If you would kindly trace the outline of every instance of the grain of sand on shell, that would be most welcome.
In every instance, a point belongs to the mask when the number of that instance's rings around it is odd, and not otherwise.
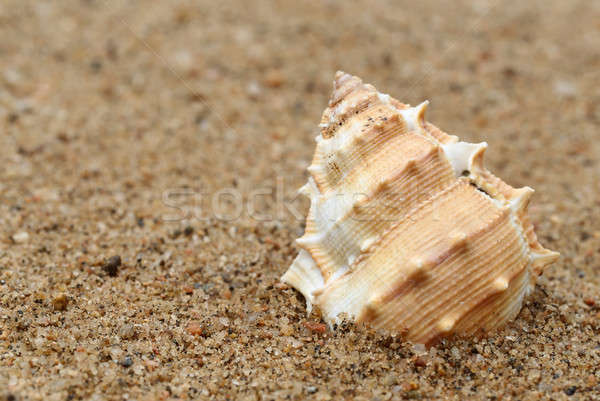
[[[600,75],[600,2],[496,2],[460,1],[445,9],[439,2],[258,2],[254,3],[81,1],[47,2],[5,0],[0,5],[0,395],[4,400],[347,399],[600,399],[599,364],[600,174]],[[281,208],[281,198],[291,201],[306,178],[304,171],[312,154],[318,121],[329,96],[333,74],[338,68],[353,73],[409,104],[430,99],[429,120],[466,141],[488,141],[487,166],[515,187],[528,185],[536,189],[530,211],[542,244],[563,254],[559,262],[547,269],[516,320],[489,337],[447,341],[427,350],[392,335],[349,325],[325,331],[317,314],[307,317],[303,297],[278,282],[297,252],[293,242],[301,233],[307,201],[295,200],[300,218]],[[256,200],[254,218],[245,210],[235,219],[235,199],[226,195],[211,214],[206,196],[228,187],[248,198],[257,187],[271,191]]]

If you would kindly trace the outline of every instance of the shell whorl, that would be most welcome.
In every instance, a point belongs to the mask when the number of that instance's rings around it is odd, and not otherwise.
[[[314,156],[309,168],[309,181],[300,191],[311,199],[304,235],[296,241],[301,251],[282,279],[305,295],[309,311],[316,304],[328,322],[336,322],[340,313],[345,313],[360,322],[367,322],[376,327],[406,333],[408,340],[429,344],[451,334],[468,335],[480,330],[488,331],[498,327],[514,317],[543,267],[555,260],[559,255],[542,247],[527,216],[527,207],[533,191],[530,187],[515,189],[490,173],[484,166],[483,159],[487,143],[473,144],[459,141],[458,137],[447,134],[424,120],[427,102],[411,107],[377,91],[374,87],[349,74],[337,72],[332,96],[322,118]]]

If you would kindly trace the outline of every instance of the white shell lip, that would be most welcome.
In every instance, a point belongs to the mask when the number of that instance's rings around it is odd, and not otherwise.
[[[476,156],[487,149],[488,145],[487,142],[476,143],[470,143],[460,141],[462,142],[449,143],[441,145],[446,155],[452,166],[457,177],[465,174],[465,172],[469,175],[473,168],[473,163]]]
[[[383,328],[407,332],[410,340],[430,345],[442,337],[456,334],[468,335],[481,328],[488,332],[516,316],[536,277],[544,267],[558,258],[558,253],[542,248],[525,213],[534,190],[529,187],[514,189],[483,167],[483,156],[488,144],[463,142],[425,121],[428,100],[414,107],[403,104],[349,74],[338,72],[334,83],[334,92],[321,121],[314,159],[308,168],[310,179],[299,191],[311,199],[311,205],[305,234],[296,241],[301,251],[281,280],[298,290],[305,296],[308,313],[316,304],[330,326],[339,321],[339,314]],[[391,203],[398,214],[393,222],[377,222],[383,199]],[[360,203],[347,190],[364,191],[366,196]],[[368,218],[352,220],[362,212]],[[439,299],[449,296],[445,302],[435,306]]]

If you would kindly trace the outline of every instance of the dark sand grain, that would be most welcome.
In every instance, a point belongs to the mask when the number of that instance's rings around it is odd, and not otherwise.
[[[2,0],[0,12],[0,396],[7,400],[343,399],[368,400],[409,399],[553,400],[600,399],[600,84],[600,1],[468,1],[332,2],[229,2],[80,0],[46,1]],[[516,321],[488,338],[447,341],[427,351],[389,335],[351,326],[323,332],[318,316],[306,317],[303,297],[277,282],[297,253],[293,242],[304,224],[280,204],[295,197],[312,154],[317,125],[329,95],[335,70],[352,72],[408,104],[430,99],[429,119],[443,129],[471,142],[488,141],[487,165],[513,186],[529,185],[537,189],[530,208],[542,244],[563,254],[561,260],[546,270]],[[254,219],[245,208],[237,219],[235,195],[222,195],[217,210],[211,211],[208,195],[228,187],[248,199],[256,188],[270,193],[256,197]],[[300,199],[293,204],[304,214],[308,203]]]

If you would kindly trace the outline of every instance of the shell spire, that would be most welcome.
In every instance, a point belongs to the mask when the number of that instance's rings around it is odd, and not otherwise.
[[[541,247],[526,211],[534,190],[528,187],[515,189],[488,171],[483,162],[487,143],[471,144],[445,133],[425,120],[426,101],[414,108],[402,103],[349,74],[336,72],[332,96],[322,117],[314,155],[310,165],[308,183],[299,190],[311,199],[304,235],[296,241],[302,250],[281,279],[304,294],[309,312],[315,304],[329,323],[333,324],[341,313],[376,327],[404,333],[411,341],[429,344],[449,335],[469,335],[481,330],[489,332],[515,317],[537,276],[560,255]]]

